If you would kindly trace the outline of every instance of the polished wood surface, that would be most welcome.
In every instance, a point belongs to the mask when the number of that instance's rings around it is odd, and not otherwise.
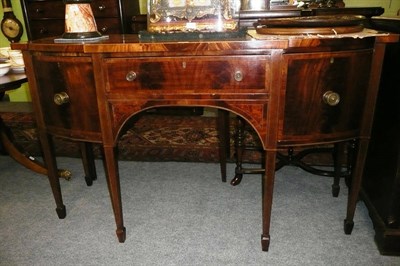
[[[23,50],[38,129],[45,160],[49,167],[49,178],[55,199],[59,217],[64,218],[66,213],[56,172],[57,166],[51,143],[51,135],[90,142],[101,142],[104,152],[104,159],[109,190],[117,228],[116,233],[120,242],[124,242],[126,237],[122,208],[121,191],[116,153],[116,142],[125,124],[135,115],[150,108],[169,106],[195,106],[212,107],[236,113],[252,126],[259,136],[264,153],[262,176],[262,250],[268,250],[270,242],[270,225],[277,147],[280,142],[293,144],[332,143],[350,139],[358,139],[358,154],[355,163],[344,228],[346,235],[352,232],[354,214],[360,188],[362,172],[367,149],[385,45],[398,39],[397,35],[361,38],[285,38],[265,40],[244,39],[189,42],[141,42],[136,35],[113,35],[105,42],[86,44],[55,44],[53,39],[44,39],[28,43],[14,44],[12,48]],[[350,112],[349,116],[339,115],[316,100],[323,101],[322,96],[329,88],[342,94],[344,103],[339,112]],[[314,125],[310,128],[295,122],[298,108],[308,108]],[[52,102],[55,97],[61,99],[58,105]],[[359,73],[359,66],[365,72]],[[361,99],[355,96],[361,92]],[[303,120],[309,117],[299,116]]]
[[[25,74],[25,73],[20,74],[8,73],[8,74],[1,76],[0,77],[0,92],[3,92],[19,88],[23,84],[27,82],[27,77]]]

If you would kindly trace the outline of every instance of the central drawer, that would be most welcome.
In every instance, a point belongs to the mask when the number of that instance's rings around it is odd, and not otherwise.
[[[116,58],[104,59],[106,75],[106,88],[107,92],[116,93],[133,93],[136,95],[143,93],[166,93],[170,94],[179,93],[216,93],[220,92],[227,93],[233,92],[238,93],[265,93],[269,91],[270,83],[270,57],[267,55],[259,56],[239,56],[225,57],[221,56],[213,57],[178,57],[170,58],[166,57],[162,58],[153,57],[149,58]]]
[[[31,20],[41,19],[45,20],[51,18],[65,19],[65,5],[64,1],[57,1],[52,0],[48,1],[27,1],[27,11],[29,15]],[[117,1],[110,1],[94,0],[91,4],[93,14],[96,18],[103,17],[118,17],[119,15],[118,10],[119,6]]]

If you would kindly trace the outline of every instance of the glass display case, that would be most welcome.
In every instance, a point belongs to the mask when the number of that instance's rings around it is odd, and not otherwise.
[[[154,32],[158,33],[169,32],[222,32],[237,31],[239,27],[238,23],[239,18],[236,14],[236,5],[234,0],[156,0],[148,0],[147,28],[148,32]]]

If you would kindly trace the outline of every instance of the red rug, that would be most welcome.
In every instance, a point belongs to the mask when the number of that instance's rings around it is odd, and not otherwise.
[[[120,138],[118,144],[118,155],[120,160],[151,161],[177,161],[200,162],[219,162],[218,140],[216,126],[216,118],[212,117],[196,116],[177,116],[153,114],[147,114],[139,118]],[[30,154],[34,156],[40,156],[41,154],[32,113],[18,112],[3,112],[1,116],[6,125],[10,128],[15,138],[15,142]],[[56,137],[54,138],[55,148],[57,156],[79,157],[80,155],[77,143]],[[257,152],[248,152],[243,160],[246,162],[253,162],[258,163],[261,155]],[[230,161],[234,161],[234,145],[233,138],[234,130],[232,121],[230,131]],[[254,133],[248,132],[247,137],[247,143],[258,143],[253,139],[256,139]],[[95,143],[94,150],[97,158],[101,157],[100,146]]]
[[[198,115],[190,116],[167,115],[153,114],[145,114],[132,124],[120,138],[118,142],[118,159],[123,160],[146,161],[171,161],[194,162],[219,162],[218,140],[216,126],[216,118]],[[1,116],[6,125],[10,128],[15,138],[15,142],[27,152],[33,156],[41,156],[40,147],[38,143],[33,114],[28,112],[2,112]],[[81,157],[77,143],[56,137],[54,139],[56,155],[67,157]],[[332,165],[331,154],[310,154],[304,160],[315,165]],[[261,163],[261,154],[257,151],[246,151],[243,157],[243,162],[248,163]],[[245,130],[245,143],[259,147],[258,137],[251,129]],[[232,118],[230,125],[230,156],[227,161],[234,162],[234,119]],[[95,143],[94,147],[95,157],[101,158],[101,150],[99,145]],[[282,153],[287,152],[282,149]]]

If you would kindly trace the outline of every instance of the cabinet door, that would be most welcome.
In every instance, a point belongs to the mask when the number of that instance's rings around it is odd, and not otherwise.
[[[281,144],[308,143],[315,143],[350,138],[358,136],[368,88],[372,54],[371,50],[324,53],[294,54],[284,54],[284,61],[287,67],[284,71],[286,78],[286,85],[282,97],[284,109],[281,113],[281,119],[279,140]]]
[[[33,65],[35,69],[36,80],[40,103],[42,107],[44,120],[48,131],[53,134],[77,140],[100,141],[100,126],[99,117],[92,65],[90,57],[69,57],[35,56],[33,59]]]

